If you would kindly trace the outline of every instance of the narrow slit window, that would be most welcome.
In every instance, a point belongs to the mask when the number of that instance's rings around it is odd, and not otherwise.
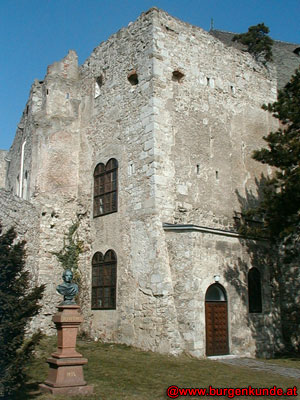
[[[103,86],[103,77],[101,74],[100,76],[96,78],[95,85],[95,93],[94,97],[96,98],[100,95],[101,91],[101,87]]]
[[[135,172],[135,167],[133,163],[134,162],[130,162],[128,168],[128,175],[130,176],[134,174]]]
[[[213,78],[211,78],[207,77],[206,80],[207,86],[211,87],[209,88],[214,88],[215,86],[215,82]]]
[[[249,313],[261,313],[262,311],[262,299],[261,282],[261,278],[259,270],[254,267],[249,271],[248,276],[248,291],[249,309]]]

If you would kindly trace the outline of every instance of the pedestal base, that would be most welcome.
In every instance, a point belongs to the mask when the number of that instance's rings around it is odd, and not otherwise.
[[[53,316],[53,321],[55,322],[58,334],[58,348],[47,361],[49,367],[48,378],[44,383],[39,385],[41,391],[53,394],[80,395],[88,395],[93,393],[93,385],[87,386],[83,375],[83,365],[87,364],[87,359],[83,358],[81,354],[76,351],[76,340],[78,327],[83,320],[82,316],[79,313],[79,306],[75,304],[73,305],[62,305],[58,306],[60,312]]]
[[[69,395],[89,395],[93,393],[93,386],[91,385],[80,386],[66,387],[52,387],[45,384],[40,384],[39,387],[41,391],[42,392],[46,393],[50,393],[54,395],[64,394]]]
[[[68,358],[60,359],[50,358],[46,361],[49,365],[48,379],[44,383],[49,386],[53,387],[80,386],[85,386],[86,384],[83,377],[83,370],[82,366],[87,363],[87,359],[83,358]]]

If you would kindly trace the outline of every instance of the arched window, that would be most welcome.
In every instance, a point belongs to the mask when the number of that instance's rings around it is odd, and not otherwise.
[[[116,296],[117,258],[115,252],[112,250],[108,250],[104,255],[100,252],[96,252],[93,257],[92,262],[92,309],[116,309]]]
[[[248,274],[248,289],[249,309],[249,313],[261,313],[262,311],[262,304],[261,283],[261,278],[260,273],[258,269],[254,267],[254,268],[250,269],[249,273]]]
[[[207,290],[205,298],[205,301],[209,302],[213,301],[212,302],[220,301],[218,302],[226,302],[226,295],[221,285],[216,284],[212,284]]]
[[[94,173],[94,211],[93,215],[96,217],[115,212],[117,211],[117,181],[118,163],[116,159],[110,159],[105,166],[103,163],[99,163],[96,167]]]

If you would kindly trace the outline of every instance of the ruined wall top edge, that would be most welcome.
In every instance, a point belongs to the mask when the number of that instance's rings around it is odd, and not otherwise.
[[[212,46],[216,47],[218,51],[226,54],[237,55],[252,64],[256,64],[256,70],[260,72],[265,76],[274,78],[274,71],[271,64],[268,69],[259,63],[256,62],[251,55],[236,48],[229,48],[220,40],[211,35],[201,27],[190,24],[170,15],[164,10],[154,7],[143,13],[133,22],[129,22],[128,26],[122,28],[117,32],[113,34],[106,40],[102,42],[95,48],[91,54],[80,67],[81,72],[89,68],[90,61],[101,56],[102,52],[117,41],[122,39],[126,36],[133,40],[137,40],[137,36],[141,36],[145,33],[144,29],[150,25],[152,29],[151,33],[153,41],[157,36],[158,30],[162,29],[170,34],[185,35],[189,35],[194,38],[199,39],[206,42],[207,46]],[[154,28],[160,28],[157,30]]]
[[[156,7],[152,7],[148,11],[144,12],[133,22],[129,22],[128,26],[122,28],[117,32],[113,34],[106,40],[100,43],[78,69],[78,57],[75,50],[69,50],[68,54],[62,59],[53,63],[47,67],[47,72],[43,80],[36,79],[32,84],[30,94],[26,106],[30,101],[33,92],[40,89],[46,79],[59,76],[63,78],[78,80],[79,76],[88,66],[90,59],[97,58],[101,53],[102,49],[108,47],[115,41],[125,36],[131,36],[133,39],[138,33],[137,31],[141,30],[140,35],[143,35],[143,30],[149,25],[163,27],[170,32],[174,32],[179,34],[188,33],[194,36],[202,37],[202,39],[207,40],[208,45],[218,45],[218,50],[224,52],[238,53],[246,59],[251,57],[249,54],[240,52],[240,50],[232,48],[228,49],[219,39],[213,37],[202,28],[185,22],[177,18],[172,16],[165,11]],[[258,63],[258,70],[266,74],[268,70]],[[25,106],[23,114],[26,114],[26,108]],[[66,64],[69,64],[68,69],[65,68]],[[156,34],[153,31],[153,36]],[[272,71],[272,67],[269,69]]]

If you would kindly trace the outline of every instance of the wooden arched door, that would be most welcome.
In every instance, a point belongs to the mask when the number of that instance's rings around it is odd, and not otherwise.
[[[205,298],[205,309],[206,331],[206,356],[224,355],[229,353],[228,338],[228,320],[226,290],[220,284],[212,284],[207,290]]]

